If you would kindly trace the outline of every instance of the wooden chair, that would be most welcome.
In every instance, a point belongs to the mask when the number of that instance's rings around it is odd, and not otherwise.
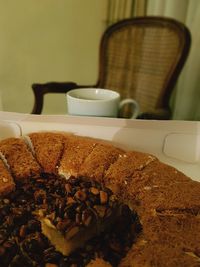
[[[139,102],[141,113],[137,118],[154,119],[170,119],[171,113],[169,105],[169,99],[178,77],[187,58],[191,44],[191,37],[188,28],[183,24],[173,19],[162,17],[135,17],[137,18],[126,19],[118,22],[107,28],[102,37],[100,45],[99,68],[99,76],[96,85],[79,85],[74,82],[50,82],[43,84],[34,83],[32,87],[35,97],[35,102],[32,114],[39,114],[42,112],[44,95],[48,93],[65,93],[72,89],[86,87],[95,87],[111,89],[120,92],[122,99],[127,98],[133,98]]]

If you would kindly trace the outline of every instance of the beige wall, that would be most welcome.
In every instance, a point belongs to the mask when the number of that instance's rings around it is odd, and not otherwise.
[[[82,84],[95,83],[97,78],[98,56],[98,50],[100,37],[105,27],[106,7],[106,0],[44,0],[40,1],[34,0],[0,0],[0,92],[3,109],[7,111],[25,112],[28,113],[32,110],[33,102],[33,96],[31,86],[32,82],[61,81],[75,81]],[[62,113],[66,111],[64,95],[46,97],[47,103],[45,107],[44,113]]]

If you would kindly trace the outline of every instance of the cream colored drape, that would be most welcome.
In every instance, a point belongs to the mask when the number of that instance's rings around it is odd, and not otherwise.
[[[4,110],[3,109],[3,102],[1,88],[0,90],[0,111]]]
[[[200,120],[200,55],[199,51],[200,47],[200,33],[199,29],[200,21],[200,0],[148,0],[147,11],[147,15],[157,15],[171,17],[176,19],[186,24],[191,31],[192,39],[192,44],[189,56],[187,61],[177,83],[175,91],[172,97],[171,102],[173,113],[173,119],[184,120]]]
[[[108,26],[118,21],[123,19],[132,17],[137,16],[143,16],[146,14],[147,0],[108,0],[107,5],[107,15],[106,26]]]

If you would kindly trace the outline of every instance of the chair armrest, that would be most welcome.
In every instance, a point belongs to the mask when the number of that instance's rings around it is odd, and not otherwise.
[[[171,113],[169,109],[157,109],[159,110],[154,110],[149,112],[145,112],[138,115],[137,119],[155,120],[169,120],[171,117]]]
[[[34,114],[41,114],[43,107],[44,99],[44,95],[48,93],[65,93],[73,89],[85,87],[96,87],[94,86],[79,85],[74,82],[49,82],[44,84],[36,83],[32,84],[32,88],[34,95],[35,99],[34,101],[34,105],[33,109],[31,113]]]
[[[50,93],[63,93],[67,92],[67,91],[72,89],[77,88],[78,85],[76,83],[72,82],[50,82],[46,83],[36,83],[32,84],[32,88],[34,92],[38,92],[39,91],[43,93],[43,94]]]

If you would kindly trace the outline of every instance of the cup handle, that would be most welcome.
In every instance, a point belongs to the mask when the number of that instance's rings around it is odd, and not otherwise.
[[[121,101],[120,101],[119,105],[119,109],[123,109],[121,108],[126,104],[132,104],[134,107],[134,109],[131,119],[133,119],[137,117],[139,113],[139,105],[134,99],[128,98],[123,100]]]

